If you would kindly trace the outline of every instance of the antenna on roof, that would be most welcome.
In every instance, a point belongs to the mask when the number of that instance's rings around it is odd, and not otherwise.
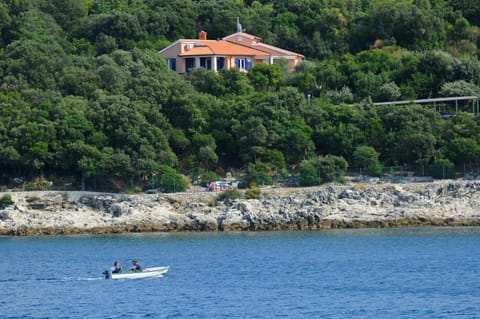
[[[239,17],[235,18],[237,19],[237,32],[244,32],[245,30],[246,29],[242,29],[242,27],[239,21]]]

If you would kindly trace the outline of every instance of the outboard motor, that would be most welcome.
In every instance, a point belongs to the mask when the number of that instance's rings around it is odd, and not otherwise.
[[[105,275],[105,279],[111,279],[112,277],[112,271],[110,270],[106,270],[102,273]]]

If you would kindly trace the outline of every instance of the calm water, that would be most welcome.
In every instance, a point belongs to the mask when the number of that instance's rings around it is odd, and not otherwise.
[[[358,230],[338,230],[311,232],[276,232],[183,234],[150,234],[60,237],[0,237],[0,318],[283,318],[480,318],[480,228],[421,228],[416,229]],[[140,259],[144,267],[170,265],[170,272],[163,278],[115,281],[102,279],[101,272],[118,259],[127,267],[132,258]]]

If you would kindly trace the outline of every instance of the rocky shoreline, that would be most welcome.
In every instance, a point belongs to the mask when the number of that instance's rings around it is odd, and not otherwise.
[[[311,230],[337,228],[361,228],[427,226],[480,226],[480,181],[454,181],[450,180],[427,183],[391,184],[374,184],[354,183],[346,185],[330,185],[300,189],[264,188],[260,199],[243,199],[219,201],[216,193],[146,194],[127,195],[106,193],[49,191],[41,192],[10,192],[13,203],[0,210],[0,235],[49,235],[98,234],[132,232],[226,231],[293,230]],[[1,197],[8,193],[0,193]]]

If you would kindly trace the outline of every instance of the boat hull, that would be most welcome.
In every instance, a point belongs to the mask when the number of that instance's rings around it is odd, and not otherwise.
[[[146,268],[139,272],[128,271],[119,273],[113,273],[110,271],[104,271],[105,279],[136,279],[149,278],[162,277],[169,271],[169,266],[162,266],[159,267]]]

